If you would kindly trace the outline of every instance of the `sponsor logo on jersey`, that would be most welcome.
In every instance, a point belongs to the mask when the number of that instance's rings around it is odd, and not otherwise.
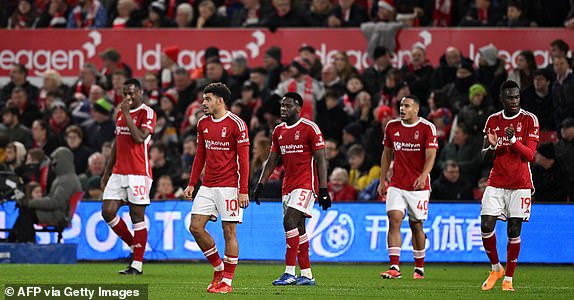
[[[216,150],[221,151],[230,150],[230,143],[227,141],[207,140],[205,140],[206,149],[212,150]]]
[[[397,151],[421,151],[421,144],[419,143],[411,143],[396,141],[392,144],[394,144],[394,149]]]
[[[126,126],[116,126],[115,133],[117,135],[131,135],[131,134],[128,127]]]
[[[304,148],[304,146],[300,144],[290,144],[286,145],[280,145],[281,154],[283,155],[285,154],[298,153],[302,153]]]

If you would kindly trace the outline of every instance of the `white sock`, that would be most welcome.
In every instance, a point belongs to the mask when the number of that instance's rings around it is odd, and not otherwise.
[[[214,270],[217,271],[223,271],[224,269],[224,264],[222,261],[218,266],[214,267]]]
[[[131,266],[132,267],[140,272],[142,271],[143,263],[144,262],[138,261],[134,261],[136,260],[132,261]]]
[[[400,271],[400,269],[398,265],[391,265],[390,268],[394,268],[398,271]]]
[[[306,278],[312,279],[313,277],[312,273],[310,268],[306,269],[301,269],[301,276],[308,277]]]
[[[501,270],[501,264],[499,263],[495,264],[492,264],[492,270],[496,272],[500,272]]]
[[[230,286],[231,286],[232,282],[232,279],[228,278],[223,278],[222,281],[223,282]]]
[[[420,268],[422,267],[415,267],[415,270],[420,270],[423,274],[424,272],[424,267]]]
[[[512,284],[512,277],[505,276],[504,281],[510,281]]]
[[[286,266],[285,271],[285,273],[295,276],[295,270],[296,266]]]

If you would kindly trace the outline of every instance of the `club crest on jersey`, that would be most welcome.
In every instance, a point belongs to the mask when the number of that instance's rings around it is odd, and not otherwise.
[[[227,129],[226,127],[223,127],[221,133],[221,137],[226,137]]]
[[[296,131],[294,138],[295,140],[299,140],[300,136],[300,131]]]
[[[417,140],[419,139],[419,130],[417,130],[414,135],[414,139]]]
[[[522,125],[520,121],[517,125],[516,131],[519,132],[523,131],[522,130]]]

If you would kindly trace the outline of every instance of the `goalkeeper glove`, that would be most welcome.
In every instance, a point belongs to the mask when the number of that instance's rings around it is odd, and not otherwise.
[[[327,188],[320,188],[319,191],[319,204],[323,210],[327,210],[330,206],[331,208],[331,200],[330,195],[328,192]]]
[[[261,204],[259,200],[259,196],[261,193],[264,185],[262,184],[264,183],[258,183],[253,192],[252,199],[257,203],[255,204],[259,205]]]

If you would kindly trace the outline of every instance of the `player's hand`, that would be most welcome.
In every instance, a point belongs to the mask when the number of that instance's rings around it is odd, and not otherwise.
[[[102,190],[104,190],[109,180],[110,175],[108,174],[104,174],[101,180],[100,185]]]
[[[497,132],[490,128],[489,129],[487,133],[487,137],[488,141],[491,146],[496,147],[498,142],[498,138],[496,133]]]
[[[257,205],[260,205],[261,204],[259,199],[259,195],[260,195],[263,189],[264,185],[263,183],[258,183],[255,188],[252,195],[252,199],[256,202]]]
[[[239,207],[245,209],[249,206],[249,198],[248,194],[245,194],[239,193],[238,197]]]
[[[194,186],[187,186],[185,190],[184,191],[184,196],[188,199],[192,199],[193,194],[194,190]]]
[[[381,180],[378,186],[377,191],[379,195],[380,196],[384,198],[385,197],[387,193],[387,189],[385,180]]]
[[[424,189],[425,185],[426,185],[426,181],[429,175],[421,174],[415,181],[413,185],[413,188],[416,190],[420,190]]]
[[[505,133],[507,137],[509,140],[513,138],[515,136],[515,132],[512,124],[510,124],[510,127],[506,127],[505,129]]]
[[[323,210],[327,210],[330,206],[331,208],[331,200],[330,195],[327,188],[320,188],[319,191],[319,204]]]
[[[122,101],[119,106],[121,111],[125,116],[125,114],[129,114],[130,108],[130,106],[131,96],[126,96]]]

